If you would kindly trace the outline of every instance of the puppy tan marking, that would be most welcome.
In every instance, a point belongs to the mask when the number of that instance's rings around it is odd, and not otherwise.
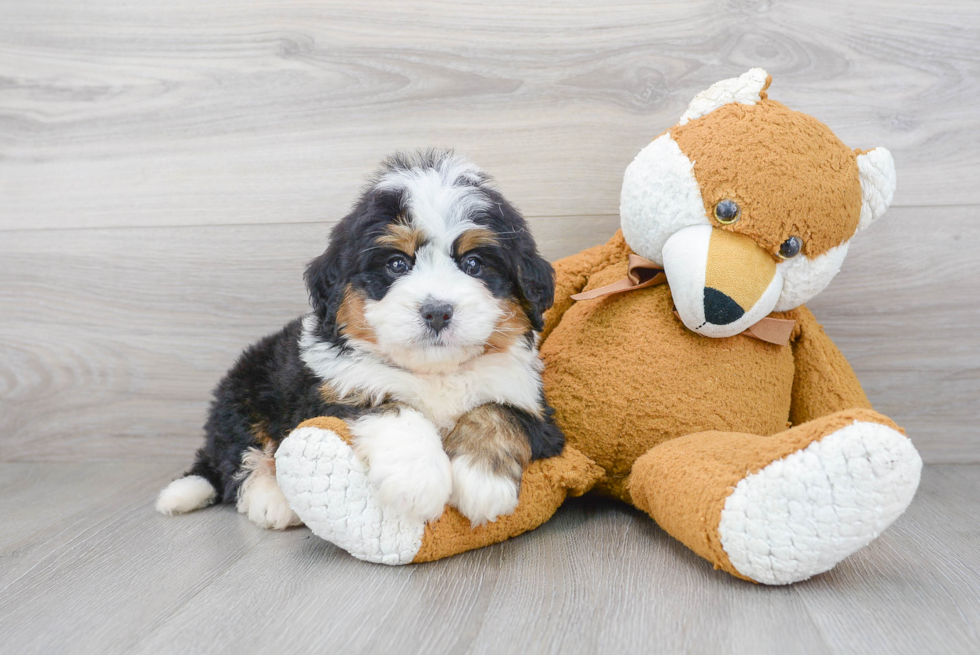
[[[504,299],[500,303],[503,315],[497,323],[493,332],[487,341],[485,353],[496,352],[506,352],[522,337],[531,331],[531,325],[523,306],[511,299]]]
[[[358,390],[353,390],[344,396],[339,395],[330,382],[322,382],[319,387],[319,394],[321,399],[325,404],[367,408],[385,404],[387,399],[377,402],[368,394]]]
[[[348,284],[337,314],[337,322],[340,333],[353,340],[374,344],[378,341],[375,333],[364,315],[365,298]]]
[[[479,247],[495,247],[499,245],[499,241],[495,233],[485,228],[475,228],[464,231],[457,239],[455,245],[455,250],[457,257]]]
[[[271,436],[268,431],[268,422],[263,420],[255,421],[251,426],[251,432],[256,441],[261,445],[263,449],[268,447],[272,447],[279,442]]]
[[[443,446],[452,463],[453,477],[453,489],[450,501],[468,518],[474,526],[493,521],[499,516],[511,513],[516,507],[522,474],[531,459],[531,449],[526,437],[513,417],[505,407],[491,402],[480,406],[462,416],[452,431],[443,438]]]
[[[531,452],[527,439],[506,408],[497,404],[489,403],[480,406],[462,416],[452,431],[443,438],[444,449],[451,459],[464,454],[469,456],[473,462],[483,465],[487,470],[500,475],[508,475],[519,485],[524,468],[530,462]]]
[[[386,232],[376,240],[381,245],[388,246],[400,250],[410,257],[414,256],[417,249],[421,248],[425,244],[426,240],[424,233],[419,229],[407,223],[407,218],[400,216],[398,221],[387,226]]]

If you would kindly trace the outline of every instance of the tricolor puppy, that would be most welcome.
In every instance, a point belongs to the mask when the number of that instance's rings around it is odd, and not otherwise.
[[[385,162],[351,212],[334,227],[328,249],[309,264],[305,275],[313,311],[248,348],[217,387],[206,429],[206,440],[189,472],[160,492],[156,509],[165,514],[185,513],[216,502],[237,503],[238,510],[262,527],[280,529],[300,523],[276,483],[274,454],[279,444],[299,422],[314,416],[338,416],[350,425],[356,453],[366,462],[378,499],[405,514],[430,521],[440,516],[446,503],[454,505],[476,526],[515,510],[523,468],[532,460],[560,454],[565,443],[543,395],[536,341],[543,313],[554,300],[553,268],[539,254],[524,219],[475,165],[450,152],[426,152],[411,156],[398,155]]]

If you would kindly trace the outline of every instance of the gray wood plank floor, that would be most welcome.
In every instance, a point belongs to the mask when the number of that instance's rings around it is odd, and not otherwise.
[[[359,562],[301,528],[279,533],[261,531],[227,505],[172,519],[152,512],[154,492],[181,468],[179,464],[92,463],[82,467],[59,463],[0,463],[0,651],[7,653],[498,653],[502,652],[579,653],[976,653],[980,629],[980,465],[932,465],[925,469],[920,493],[906,514],[875,542],[828,573],[792,587],[774,588],[752,585],[716,571],[665,534],[647,516],[619,504],[592,499],[571,501],[546,526],[512,541],[431,564],[393,568]]]

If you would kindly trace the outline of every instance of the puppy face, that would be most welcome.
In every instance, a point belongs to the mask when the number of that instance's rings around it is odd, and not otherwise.
[[[553,270],[538,254],[523,217],[491,186],[488,176],[466,160],[449,152],[429,152],[408,156],[396,156],[385,162],[355,207],[334,229],[328,250],[309,265],[306,278],[314,311],[320,323],[320,338],[347,348],[372,352],[394,365],[420,373],[446,372],[484,354],[506,350],[523,337],[533,344],[533,331],[541,328],[542,314],[553,302]]]

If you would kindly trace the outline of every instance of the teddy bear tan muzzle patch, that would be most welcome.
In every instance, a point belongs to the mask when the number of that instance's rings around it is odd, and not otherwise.
[[[720,338],[733,336],[749,328],[773,311],[782,289],[783,279],[772,256],[747,237],[708,225],[698,225],[681,229],[668,239],[663,248],[664,269],[677,311],[686,327],[705,336]]]

